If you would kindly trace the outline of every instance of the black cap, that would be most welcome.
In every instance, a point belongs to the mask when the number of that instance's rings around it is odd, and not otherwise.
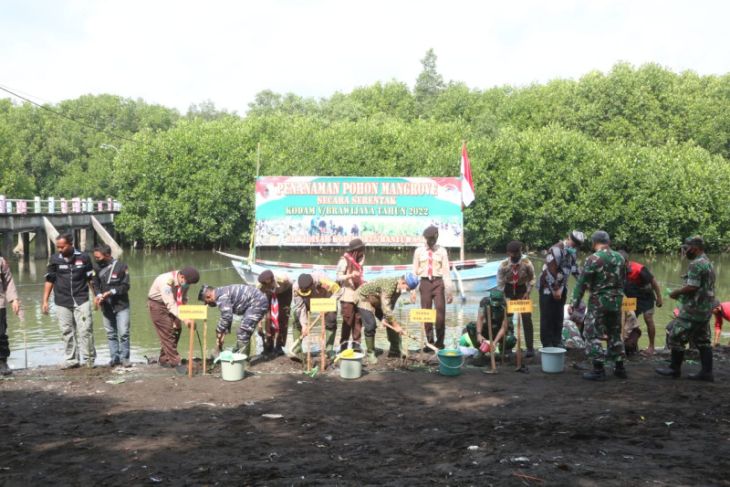
[[[274,275],[272,271],[267,269],[262,272],[258,277],[258,282],[262,284],[265,284],[270,282],[274,280]]]
[[[347,250],[349,252],[351,252],[360,249],[365,248],[365,245],[361,239],[357,238],[350,240]]]
[[[591,239],[594,245],[595,244],[610,244],[610,237],[608,233],[602,230],[598,230],[592,234]]]
[[[699,248],[704,250],[705,246],[705,243],[703,238],[699,236],[693,236],[686,239],[685,239],[684,243],[686,246],[690,246]]]
[[[311,274],[308,274],[304,273],[306,274],[300,274],[298,278],[298,286],[300,290],[304,290],[308,289],[312,286],[314,282],[313,277],[312,278]]]
[[[423,237],[427,238],[431,238],[438,237],[439,233],[438,228],[432,225],[428,227],[423,231]]]
[[[212,287],[207,285],[208,284],[203,284],[200,289],[199,293],[198,294],[198,300],[202,302],[205,302],[205,294],[209,289],[213,289]]]
[[[199,273],[197,269],[193,267],[186,267],[179,271],[185,277],[185,281],[189,284],[193,284],[197,283],[201,279]]]

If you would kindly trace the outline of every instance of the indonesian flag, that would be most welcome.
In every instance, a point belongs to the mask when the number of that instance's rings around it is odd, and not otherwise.
[[[463,207],[468,207],[475,199],[475,195],[470,163],[465,142],[464,142],[462,147],[461,164],[461,183],[462,203]]]

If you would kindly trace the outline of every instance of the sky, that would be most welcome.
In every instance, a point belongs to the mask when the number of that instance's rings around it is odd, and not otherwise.
[[[589,0],[496,1],[312,0],[248,1],[86,0],[2,0],[0,4],[0,86],[15,90],[35,101],[55,103],[87,94],[108,93],[173,107],[185,113],[192,104],[210,100],[219,108],[244,114],[257,92],[265,90],[319,98],[382,81],[399,80],[412,87],[422,67],[420,61],[431,47],[438,57],[437,68],[446,81],[462,81],[472,88],[485,89],[506,84],[520,86],[562,78],[577,79],[593,70],[607,71],[620,60],[639,66],[652,61],[675,71],[692,70],[704,75],[730,73],[730,28],[730,2],[697,0],[693,1]]]

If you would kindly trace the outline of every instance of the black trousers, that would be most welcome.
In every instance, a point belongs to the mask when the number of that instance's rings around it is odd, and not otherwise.
[[[10,356],[9,342],[7,334],[7,308],[0,308],[0,359],[6,359]]]
[[[534,334],[533,328],[532,313],[521,313],[522,327],[523,328],[525,345],[528,350],[533,350]],[[508,283],[505,287],[505,297],[508,299],[522,299],[527,290],[526,285],[522,285],[515,287]],[[512,321],[512,315],[508,314],[508,320]]]
[[[557,300],[550,294],[544,294],[540,291],[540,298],[539,302],[540,308],[540,339],[543,347],[559,347],[562,340],[562,328],[563,324],[564,308],[567,298],[567,290],[564,290],[561,299]]]

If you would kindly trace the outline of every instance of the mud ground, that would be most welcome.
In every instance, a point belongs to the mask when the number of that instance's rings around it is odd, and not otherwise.
[[[497,375],[483,374],[483,368],[467,367],[459,377],[440,376],[436,365],[411,362],[410,369],[401,369],[397,360],[382,359],[359,380],[341,380],[336,369],[310,377],[301,373],[301,366],[283,357],[253,365],[249,377],[239,382],[223,382],[218,372],[190,379],[154,365],[137,364],[131,369],[94,368],[65,371],[47,368],[19,371],[0,383],[0,485],[10,485],[568,485],[591,486],[620,485],[730,485],[730,348],[716,352],[716,382],[712,384],[658,377],[652,370],[667,357],[635,358],[628,364],[629,380],[610,378],[601,384],[584,381],[569,362],[564,374],[542,374],[538,359],[528,360],[529,373],[515,373],[513,363],[498,367]],[[697,370],[698,364],[685,365],[684,374]]]

